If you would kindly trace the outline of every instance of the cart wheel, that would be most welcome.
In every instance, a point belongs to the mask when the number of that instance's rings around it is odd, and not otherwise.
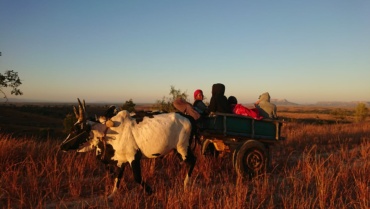
[[[202,143],[202,149],[201,151],[202,155],[210,155],[216,157],[217,157],[219,153],[215,148],[213,144],[209,139],[205,139]]]
[[[236,147],[238,148],[234,149],[232,157],[232,160],[233,168],[236,168],[236,161],[238,152],[240,147]]]
[[[235,150],[235,166],[237,173],[241,176],[249,176],[250,178],[258,175],[264,172],[266,168],[268,159],[267,155],[267,151],[263,144],[257,141],[253,140],[249,140],[242,145],[239,150]]]

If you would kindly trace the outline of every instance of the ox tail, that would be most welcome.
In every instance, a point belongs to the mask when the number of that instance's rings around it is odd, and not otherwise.
[[[185,161],[187,165],[188,169],[188,171],[185,178],[184,183],[184,188],[186,191],[187,187],[188,183],[189,183],[189,179],[191,178],[191,175],[195,166],[196,161],[197,159],[193,153],[190,147],[188,147],[187,153]]]
[[[189,120],[191,123],[191,132],[189,140],[189,147],[192,147],[192,151],[196,151],[195,150],[198,144],[200,144],[199,127],[200,126],[198,126],[202,119],[202,118],[195,120],[191,117],[190,116]]]

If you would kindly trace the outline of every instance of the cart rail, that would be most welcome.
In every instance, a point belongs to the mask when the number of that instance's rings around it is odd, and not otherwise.
[[[225,138],[246,138],[260,140],[284,140],[285,138],[280,135],[281,131],[281,127],[285,121],[268,119],[257,120],[251,117],[233,114],[223,113],[216,113],[216,114],[203,118],[200,127],[200,132],[202,136],[207,137],[216,137],[220,139]]]

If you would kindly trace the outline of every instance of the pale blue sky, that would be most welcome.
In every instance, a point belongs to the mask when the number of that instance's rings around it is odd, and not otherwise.
[[[245,0],[241,1],[171,0],[111,0],[107,1],[79,0],[54,1],[50,0],[0,0],[0,73],[10,70],[18,72],[23,82],[20,88],[25,94],[18,98],[66,102],[75,102],[77,97],[83,98],[88,102],[102,101],[122,103],[130,99],[137,103],[152,102],[169,95],[171,85],[189,94],[191,103],[193,91],[198,88],[203,89],[208,102],[211,96],[211,88],[213,83],[222,83],[226,85],[226,96],[234,95],[243,103],[254,102],[260,94],[267,91],[276,99],[285,99],[299,103],[314,103],[318,101],[370,101],[370,0],[291,0],[267,1]]]

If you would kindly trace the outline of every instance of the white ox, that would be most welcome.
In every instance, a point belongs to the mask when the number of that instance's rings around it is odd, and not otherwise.
[[[118,189],[124,170],[124,164],[128,162],[132,169],[135,181],[140,184],[148,194],[152,193],[152,188],[142,180],[141,173],[140,160],[142,157],[149,158],[155,158],[166,154],[175,149],[181,156],[188,166],[188,171],[184,183],[185,189],[188,182],[195,164],[196,158],[191,151],[190,146],[190,140],[193,136],[192,125],[189,119],[177,113],[171,113],[154,115],[150,117],[144,117],[139,122],[135,119],[131,117],[127,111],[121,111],[116,115],[112,117],[109,125],[87,120],[86,117],[85,102],[81,103],[78,98],[79,106],[79,112],[74,108],[76,116],[78,120],[75,125],[73,130],[67,137],[61,145],[62,151],[75,150],[79,152],[84,152],[96,149],[97,158],[106,164],[112,164],[120,168],[118,173],[115,178],[115,181],[112,193],[107,198],[112,198]]]

